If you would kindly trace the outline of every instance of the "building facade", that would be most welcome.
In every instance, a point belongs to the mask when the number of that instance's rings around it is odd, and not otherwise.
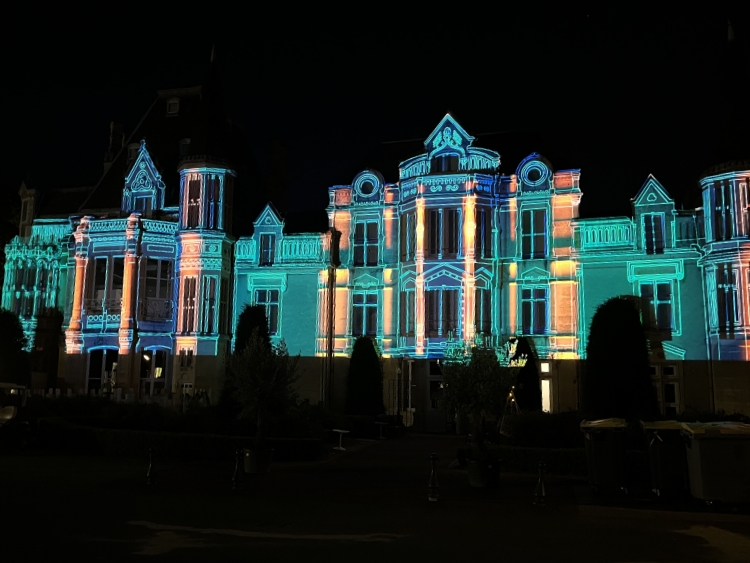
[[[498,344],[512,336],[529,337],[540,360],[546,404],[551,410],[576,407],[577,360],[584,359],[589,326],[597,306],[612,296],[634,296],[639,302],[651,345],[653,377],[666,413],[694,406],[750,405],[750,337],[750,163],[731,163],[708,172],[701,180],[703,207],[680,211],[658,180],[650,176],[632,199],[633,217],[580,219],[577,212],[582,195],[579,170],[554,170],[550,162],[535,152],[520,162],[512,175],[499,174],[500,154],[479,147],[451,115],[446,115],[424,142],[425,152],[400,163],[397,181],[390,182],[377,170],[363,170],[350,184],[329,187],[327,232],[291,233],[271,202],[253,222],[253,235],[234,238],[230,219],[236,171],[229,160],[176,145],[182,152],[174,172],[158,165],[162,158],[145,135],[119,151],[128,157],[116,210],[92,203],[96,190],[73,213],[63,216],[27,215],[18,238],[7,246],[3,307],[17,311],[32,342],[38,321],[50,310],[62,312],[65,341],[60,351],[60,371],[69,384],[88,391],[110,385],[137,390],[141,396],[198,388],[219,389],[237,318],[246,303],[265,306],[272,339],[284,339],[291,352],[323,363],[308,376],[321,379],[320,398],[325,394],[325,363],[350,354],[357,336],[373,337],[385,358],[397,359],[399,375],[406,363],[440,359],[454,342],[472,343],[479,335]],[[731,375],[725,403],[715,396],[717,364]],[[164,117],[183,103],[178,91],[161,95]],[[24,209],[34,208],[33,191],[21,186]],[[174,183],[171,201],[164,176]]]

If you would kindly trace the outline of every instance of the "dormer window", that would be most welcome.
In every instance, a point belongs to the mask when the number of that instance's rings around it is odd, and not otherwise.
[[[174,116],[178,115],[180,102],[179,98],[173,98],[167,101],[167,116]]]
[[[190,139],[189,138],[185,138],[180,141],[179,146],[179,153],[181,158],[187,157],[189,154]]]

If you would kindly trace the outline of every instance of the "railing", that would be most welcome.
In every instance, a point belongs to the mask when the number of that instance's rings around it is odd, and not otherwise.
[[[321,235],[287,235],[282,239],[281,250],[281,263],[304,263],[321,262],[323,258],[322,238]]]
[[[95,299],[84,299],[84,308],[87,313],[101,314],[104,311],[111,313],[119,313],[121,309],[121,299],[111,299],[107,300]]]
[[[142,222],[145,231],[150,232],[167,234],[172,235],[176,234],[178,225],[177,221],[169,221],[149,219],[143,219]]]
[[[156,298],[143,298],[139,304],[139,319],[147,321],[170,321],[173,317],[173,303],[170,299]]]
[[[579,222],[574,224],[575,234],[575,246],[578,251],[615,249],[622,250],[635,248],[634,226],[631,220],[626,218],[619,218],[603,222],[599,221],[593,222]]]
[[[235,247],[236,258],[242,260],[255,260],[256,254],[256,248],[255,241],[249,237],[245,237],[237,240]]]
[[[111,232],[124,233],[127,227],[128,219],[126,218],[120,218],[116,219],[96,219],[89,222],[89,232]]]

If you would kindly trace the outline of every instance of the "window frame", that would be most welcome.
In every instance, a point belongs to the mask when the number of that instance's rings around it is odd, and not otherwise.
[[[520,245],[520,254],[522,259],[543,259],[547,258],[549,253],[548,234],[548,211],[547,207],[527,207],[521,209],[521,217],[520,226],[521,230]],[[537,223],[542,223],[542,228],[540,231]],[[541,214],[542,219],[538,221],[537,216]],[[542,250],[537,249],[541,242]],[[528,242],[528,252],[525,248]]]
[[[520,291],[521,295],[519,301],[521,307],[520,316],[520,326],[523,335],[542,335],[549,334],[550,328],[550,309],[549,305],[550,289],[548,285],[533,284],[535,285],[524,285],[520,286]],[[536,321],[538,314],[540,303],[543,304],[543,315],[544,323],[542,327],[538,327]],[[528,327],[525,320],[527,303],[529,303],[529,320]],[[524,291],[531,291],[529,298],[524,297]],[[543,290],[544,295],[540,297],[536,293]]]
[[[281,318],[280,311],[280,307],[281,289],[273,287],[261,287],[254,288],[253,295],[254,305],[264,306],[268,325],[269,336],[278,336],[280,333],[280,322]],[[261,292],[263,295],[263,299],[261,299]]]

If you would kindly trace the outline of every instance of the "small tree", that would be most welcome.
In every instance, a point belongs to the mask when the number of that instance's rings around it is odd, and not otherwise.
[[[265,309],[262,305],[254,305],[246,304],[239,316],[235,334],[235,352],[242,351],[251,337],[253,330],[257,329],[259,337],[269,348],[271,344],[268,328],[268,321]]]
[[[245,304],[238,318],[235,334],[235,354],[241,353],[248,344],[255,329],[261,341],[270,351],[271,343],[268,328],[268,323],[264,306]],[[233,385],[228,369],[218,404],[219,410],[227,419],[235,419],[240,413],[241,407],[235,398],[236,390]]]
[[[540,411],[542,407],[542,397],[535,352],[529,338],[525,337],[520,337],[514,358],[526,357],[526,362],[524,366],[519,369],[517,376],[517,383],[514,392],[518,405],[521,411]]]
[[[475,439],[480,451],[484,451],[484,439],[483,418],[488,417],[502,418],[510,390],[515,385],[518,371],[526,362],[525,355],[514,359],[516,355],[515,342],[510,342],[498,349],[479,342],[466,355],[460,356],[454,353],[443,367],[443,382],[444,386],[441,400],[443,408],[450,414],[468,415],[471,419]]]
[[[370,338],[366,337],[360,337],[355,341],[350,361],[347,382],[346,409],[347,414],[358,415],[379,415],[385,411],[383,400],[383,378],[380,359]]]
[[[30,387],[31,381],[31,370],[29,353],[25,350],[28,342],[18,316],[11,311],[0,309],[0,381],[22,385]]]
[[[241,407],[240,418],[252,418],[256,424],[256,445],[262,446],[269,434],[268,421],[274,415],[282,412],[288,407],[296,403],[297,396],[293,386],[298,378],[297,367],[299,356],[290,357],[284,341],[269,347],[257,328],[252,331],[245,347],[231,356],[229,364],[229,382],[234,391],[234,397]]]
[[[658,403],[655,389],[650,380],[648,342],[641,321],[637,299],[632,296],[611,298],[599,306],[592,319],[587,348],[587,354],[582,388],[583,408],[586,415],[598,418],[615,417],[632,420],[638,417],[653,417],[658,415]]]

